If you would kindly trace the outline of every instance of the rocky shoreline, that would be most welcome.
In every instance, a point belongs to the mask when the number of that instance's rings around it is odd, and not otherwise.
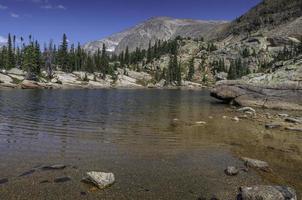
[[[156,83],[153,79],[149,73],[132,71],[127,69],[126,70],[118,69],[116,79],[108,75],[105,79],[102,79],[100,73],[92,73],[77,71],[71,73],[67,73],[60,71],[54,71],[51,79],[47,78],[47,74],[44,70],[39,78],[35,81],[31,80],[26,80],[26,72],[16,68],[14,68],[8,71],[2,70],[0,73],[0,89],[10,88],[29,89],[96,89],[109,88],[132,89],[157,88],[159,89],[163,88],[172,89],[184,88],[185,89],[199,89],[206,88],[201,84],[197,83],[188,81],[183,81],[181,86],[167,85],[165,80],[162,80]]]
[[[251,74],[239,80],[224,80],[216,83],[215,88],[211,92],[211,96],[224,101],[242,106],[248,106],[272,109],[298,110],[302,110],[302,62],[302,57],[280,63],[276,71],[268,74]]]

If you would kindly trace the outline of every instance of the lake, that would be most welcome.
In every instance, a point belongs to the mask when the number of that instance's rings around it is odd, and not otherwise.
[[[280,184],[294,187],[301,196],[302,190],[302,134],[277,130],[266,130],[261,122],[246,120],[236,122],[232,119],[236,114],[230,107],[211,98],[208,91],[170,90],[14,90],[0,91],[0,180],[8,179],[0,184],[0,199],[122,199],[208,199],[215,197],[226,200],[235,199],[239,187],[261,184]],[[232,177],[226,176],[224,171],[227,166],[243,166],[240,156],[249,157],[267,161],[273,169],[272,174],[251,170]],[[101,191],[81,182],[82,178],[87,171],[95,171],[114,172],[117,181],[113,186]],[[43,171],[39,166],[62,164],[67,165],[65,170]],[[59,183],[53,181],[60,177],[69,177],[70,181]],[[18,176],[25,172],[31,172],[23,176]],[[203,120],[206,124],[198,123]]]

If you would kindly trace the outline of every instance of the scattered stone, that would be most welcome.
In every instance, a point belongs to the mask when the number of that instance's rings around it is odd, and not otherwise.
[[[236,167],[231,166],[227,167],[227,169],[225,171],[226,175],[233,176],[237,175],[239,173],[239,169]]]
[[[292,127],[286,127],[285,129],[289,131],[291,131],[302,132],[302,128]]]
[[[284,114],[282,113],[277,115],[282,118],[286,118],[290,116],[288,114]]]
[[[227,119],[227,116],[224,116],[221,118],[226,119]]]
[[[35,169],[31,170],[25,172],[18,176],[20,177],[27,176],[32,174],[36,171],[34,170]]]
[[[66,182],[71,181],[71,178],[69,177],[60,177],[53,180],[55,181],[53,182],[58,183],[62,183]]]
[[[248,112],[253,114],[254,116],[256,114],[256,110],[250,107],[244,107],[237,110],[239,112],[243,112],[247,113]]]
[[[61,170],[66,168],[66,165],[58,164],[56,165],[46,166],[42,167],[42,170]]]
[[[0,179],[0,185],[3,184],[7,183],[8,181],[8,179],[6,178],[2,178],[4,179]]]
[[[269,124],[266,124],[265,127],[267,129],[272,129],[281,128],[281,124],[278,124],[273,123]]]
[[[205,125],[207,123],[203,121],[199,121],[195,123],[198,125]]]
[[[237,116],[233,118],[233,121],[237,122],[241,121],[240,120]]]
[[[244,164],[248,167],[251,167],[259,169],[266,172],[270,172],[272,170],[269,167],[268,163],[264,161],[254,159],[243,157],[242,160],[246,163]]]
[[[46,180],[42,180],[44,181],[40,181],[40,184],[50,183],[50,181]]]
[[[87,194],[87,193],[82,191],[82,192],[79,193],[83,196],[86,196]]]
[[[281,186],[266,186],[262,185],[264,186],[243,187],[240,188],[240,195],[239,193],[240,198],[237,199],[248,200],[293,200],[297,200],[297,196],[295,190],[289,187]]]
[[[83,180],[83,181],[88,182],[90,182],[97,186],[99,189],[103,189],[112,185],[113,183],[114,185],[115,179],[114,174],[112,173],[97,172],[91,171],[93,172],[87,172],[86,175],[87,175]]]
[[[302,120],[300,119],[293,118],[289,117],[288,117],[284,119],[286,120],[284,121],[291,123],[302,123]]]

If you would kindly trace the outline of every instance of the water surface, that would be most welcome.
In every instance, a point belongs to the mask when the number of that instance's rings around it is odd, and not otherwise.
[[[8,178],[8,182],[0,185],[0,199],[190,199],[218,197],[222,199],[235,199],[239,186],[261,184],[283,184],[292,186],[301,194],[302,188],[301,134],[292,132],[265,130],[260,123],[243,120],[237,123],[230,118],[236,114],[230,111],[229,107],[209,97],[208,91],[156,90],[35,90],[31,91],[11,90],[0,92],[0,179]],[[239,156],[245,156],[269,161],[274,171],[271,175],[252,170],[247,173],[241,173],[235,177],[227,177],[223,170],[229,165],[242,166]],[[115,173],[117,183],[102,192],[80,182],[85,172],[94,170]],[[38,167],[51,164],[67,164],[68,168],[58,171],[41,171]],[[70,176],[71,181],[60,183],[54,183],[55,178]],[[206,121],[207,125],[196,125],[196,121]],[[20,175],[33,169],[35,172],[19,177]],[[223,116],[230,116],[225,120]]]

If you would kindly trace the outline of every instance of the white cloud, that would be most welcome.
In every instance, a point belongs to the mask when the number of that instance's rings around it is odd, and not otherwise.
[[[57,9],[66,10],[66,7],[65,6],[60,4],[61,5],[54,6],[50,4],[45,4],[47,5],[42,5],[41,8],[44,9],[50,9],[48,10],[53,9]]]
[[[10,16],[14,18],[19,18],[20,16],[19,15],[15,13],[11,13]]]
[[[0,4],[0,10],[6,10],[8,7],[4,5]]]
[[[64,9],[65,11],[66,7],[62,5],[58,5],[57,8],[60,9]]]
[[[7,38],[6,38],[2,36],[0,36],[0,44],[3,44],[7,42]]]

